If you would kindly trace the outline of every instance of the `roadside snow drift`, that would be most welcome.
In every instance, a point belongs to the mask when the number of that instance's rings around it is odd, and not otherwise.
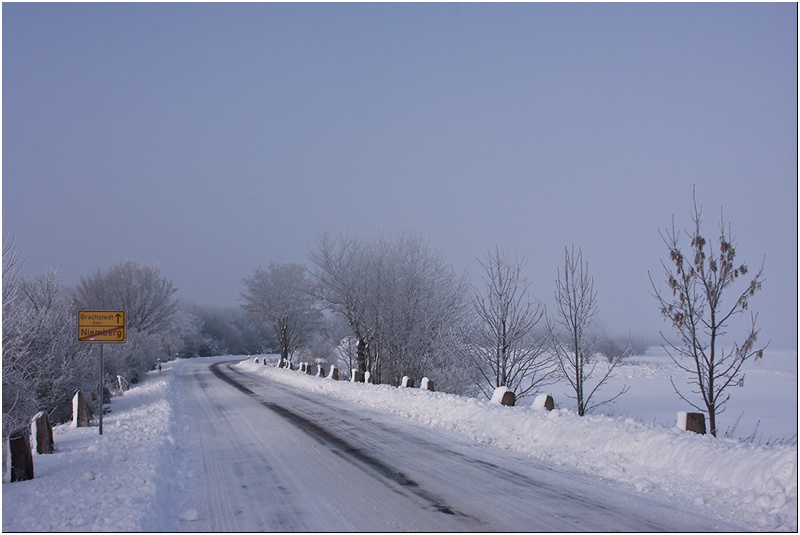
[[[586,473],[631,484],[640,491],[647,492],[657,489],[669,495],[689,497],[698,505],[707,505],[709,509],[730,510],[734,518],[744,514],[755,529],[785,529],[794,531],[797,527],[797,446],[758,446],[737,441],[641,423],[629,418],[613,418],[605,416],[579,416],[570,409],[547,411],[522,402],[513,407],[500,405],[497,401],[483,400],[424,390],[326,380],[271,367],[258,367],[250,361],[238,364],[240,369],[316,393],[386,411],[442,429],[453,431],[482,443],[521,452],[556,465],[573,467]]]
[[[564,408],[549,411],[534,407],[527,398],[510,407],[483,400],[424,390],[339,381],[253,363],[253,358],[235,365],[240,371],[288,384],[308,392],[385,411],[486,444],[523,453],[540,460],[630,485],[639,491],[657,494],[679,506],[688,503],[707,511],[709,516],[725,518],[755,530],[797,531],[797,441],[789,445],[759,445],[731,439],[703,436],[661,424],[647,424],[629,417],[591,416],[578,417],[574,411]],[[198,512],[186,498],[194,477],[191,426],[179,414],[182,401],[174,398],[173,377],[185,360],[167,363],[161,372],[151,372],[144,381],[111,402],[113,411],[104,417],[104,435],[99,436],[97,427],[75,429],[63,424],[54,429],[56,452],[50,455],[34,455],[35,480],[3,484],[3,531],[191,531]],[[796,390],[787,394],[796,407]],[[277,356],[268,356],[269,361],[277,362]]]
[[[111,413],[104,416],[103,436],[99,435],[98,427],[72,427],[68,424],[54,427],[55,454],[34,455],[34,480],[3,484],[3,531],[138,531],[150,529],[159,530],[161,512],[158,499],[164,487],[165,466],[172,462],[171,407],[165,395],[169,382],[169,374],[156,375],[150,374],[147,379],[121,397],[113,397]]]

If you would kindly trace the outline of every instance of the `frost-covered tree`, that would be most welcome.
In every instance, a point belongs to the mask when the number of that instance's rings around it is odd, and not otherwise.
[[[309,337],[315,325],[322,316],[316,306],[312,284],[305,267],[297,263],[284,263],[278,264],[270,263],[268,269],[257,268],[253,275],[242,280],[246,289],[241,295],[245,302],[243,306],[251,320],[258,325],[270,325],[274,330],[278,343],[281,358],[290,361],[296,351]]]
[[[99,270],[87,277],[82,277],[76,291],[77,308],[126,310],[126,342],[122,344],[108,344],[107,370],[109,375],[120,374],[135,382],[159,360],[169,360],[182,348],[183,334],[178,316],[180,308],[179,301],[173,297],[177,290],[169,280],[161,276],[159,267],[154,264],[143,264],[135,260],[124,260],[103,271]]]
[[[379,275],[375,313],[378,323],[375,328],[379,351],[376,372],[383,381],[398,385],[404,375],[420,378],[426,375],[443,389],[458,390],[462,370],[455,344],[465,311],[466,284],[464,279],[457,277],[451,265],[417,233],[406,233],[389,240],[382,238],[373,242],[376,258],[380,260],[374,273]]]
[[[598,338],[591,334],[592,323],[597,311],[596,294],[593,284],[593,277],[589,276],[588,263],[583,261],[581,249],[576,254],[574,245],[571,251],[565,247],[565,260],[563,272],[559,268],[556,283],[554,314],[548,316],[548,334],[551,349],[563,376],[567,379],[575,394],[578,415],[582,416],[594,408],[611,402],[627,391],[628,387],[623,387],[621,391],[612,397],[598,402],[593,400],[601,387],[606,383],[611,373],[621,359],[612,362],[606,367],[605,374],[601,371],[596,375],[598,362],[596,358]]]
[[[3,437],[7,436],[9,431],[19,425],[25,418],[30,416],[36,407],[36,401],[29,386],[30,377],[35,371],[31,365],[27,350],[31,340],[30,334],[32,330],[31,312],[25,301],[21,288],[25,281],[21,268],[23,261],[15,246],[15,239],[7,232],[4,238],[2,254],[3,265],[2,282],[2,324],[3,346],[2,350],[3,410]]]
[[[489,398],[497,387],[505,386],[514,391],[517,399],[536,392],[540,387],[550,383],[556,370],[555,364],[546,352],[546,339],[537,329],[544,316],[544,306],[532,299],[528,292],[529,284],[523,277],[524,259],[510,260],[507,254],[496,248],[486,254],[484,261],[480,262],[484,272],[482,289],[473,286],[472,304],[475,320],[466,334],[468,351],[479,372],[479,388]]]
[[[597,352],[605,357],[609,363],[613,363],[634,353],[634,350],[631,343],[631,337],[613,336],[602,332],[599,336],[596,348]]]
[[[451,266],[419,234],[409,233],[392,238],[380,237],[368,241],[346,236],[335,238],[325,235],[320,238],[317,250],[309,254],[316,267],[319,295],[325,306],[341,317],[350,328],[355,349],[355,361],[359,371],[369,371],[375,380],[397,384],[404,375],[419,376],[426,375],[443,388],[457,389],[462,380],[455,377],[464,372],[458,361],[455,341],[464,311],[464,281],[456,276]]]
[[[184,346],[179,356],[188,357],[200,356],[202,357],[229,354],[254,354],[275,352],[277,346],[271,333],[273,327],[257,325],[248,318],[247,313],[241,306],[221,306],[191,303],[181,300],[181,307],[186,309],[186,319],[191,325],[184,337]]]
[[[37,278],[23,285],[23,290],[33,321],[28,354],[32,357],[36,371],[29,383],[39,404],[39,410],[47,410],[54,421],[65,421],[71,417],[70,399],[75,390],[80,388],[88,392],[97,388],[97,361],[89,346],[76,340],[75,325],[75,306],[72,298],[62,286],[58,273],[53,270],[47,270]]]
[[[4,243],[3,301],[3,435],[19,425],[26,424],[31,416],[41,410],[47,411],[54,422],[66,421],[71,415],[70,401],[75,389],[81,388],[87,391],[96,388],[97,380],[89,348],[76,342],[74,328],[74,307],[71,298],[63,289],[56,271],[48,271],[31,281],[19,270],[21,262],[13,247],[13,240]]]
[[[737,382],[743,365],[748,359],[761,357],[766,346],[758,347],[756,341],[759,331],[756,327],[757,315],[751,314],[749,325],[743,326],[740,341],[733,340],[727,348],[723,348],[721,343],[731,321],[748,309],[749,301],[761,287],[764,277],[764,262],[752,277],[745,279],[749,269],[745,263],[737,264],[735,260],[736,249],[730,226],[721,215],[718,238],[715,246],[708,244],[701,232],[701,211],[695,200],[691,216],[694,228],[685,234],[689,241],[689,250],[685,253],[674,225],[660,234],[669,252],[669,263],[662,262],[668,287],[666,292],[660,290],[650,277],[654,295],[658,301],[662,315],[671,322],[679,338],[674,342],[663,336],[671,359],[689,375],[690,392],[700,398],[699,402],[677,387],[671,377],[672,385],[678,396],[697,409],[708,414],[710,433],[715,436],[718,428],[716,419],[731,395],[725,389]],[[734,286],[741,281],[739,289]]]
[[[373,324],[370,320],[369,304],[375,300],[373,280],[368,263],[369,256],[366,244],[350,236],[342,236],[335,238],[326,233],[319,238],[317,250],[310,253],[310,258],[316,267],[314,274],[317,281],[316,290],[318,296],[325,305],[344,320],[352,332],[356,349],[356,366],[359,371],[364,372],[371,368],[371,345],[374,340]]]

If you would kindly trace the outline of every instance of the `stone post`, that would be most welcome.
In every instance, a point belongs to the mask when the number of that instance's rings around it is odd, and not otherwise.
[[[537,395],[532,406],[537,409],[545,409],[551,412],[554,408],[554,401],[551,395],[547,394],[541,394]]]
[[[73,417],[71,427],[89,427],[91,424],[92,412],[81,390],[79,388],[74,395],[72,404],[73,408]]]
[[[117,375],[117,379],[120,392],[121,391],[125,391],[129,390],[129,384],[127,380],[123,377],[119,375]]]
[[[49,421],[48,413],[41,411],[32,417],[30,434],[35,442],[37,454],[48,454],[54,452],[54,444],[52,427]]]
[[[8,440],[8,444],[11,461],[11,482],[28,480],[34,477],[33,463],[30,442],[30,429],[26,426],[22,426],[11,432]]]
[[[683,430],[692,431],[699,434],[706,434],[705,417],[704,413],[682,412],[678,412],[678,418],[677,427]]]
[[[505,386],[500,386],[495,389],[491,398],[491,402],[501,404],[507,406],[515,406],[516,396],[512,390]]]
[[[353,382],[365,382],[365,372],[361,372],[356,369],[352,369],[351,372],[351,377],[350,381]]]

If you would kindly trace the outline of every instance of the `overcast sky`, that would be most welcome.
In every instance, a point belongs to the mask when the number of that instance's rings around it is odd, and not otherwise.
[[[3,228],[14,234],[31,276],[55,267],[66,285],[125,258],[157,262],[185,299],[207,304],[238,305],[242,278],[270,262],[303,261],[322,231],[369,236],[417,230],[459,270],[480,276],[478,260],[494,244],[528,259],[526,273],[534,294],[550,305],[565,246],[581,247],[595,281],[602,326],[614,333],[654,334],[669,331],[651,294],[648,270],[661,282],[666,249],[657,232],[675,222],[678,229],[689,229],[693,184],[704,210],[706,234],[716,236],[721,207],[737,238],[737,258],[756,269],[766,255],[766,282],[749,307],[759,313],[760,340],[778,348],[797,348],[797,4],[762,4],[78,4],[2,4],[2,190]]]

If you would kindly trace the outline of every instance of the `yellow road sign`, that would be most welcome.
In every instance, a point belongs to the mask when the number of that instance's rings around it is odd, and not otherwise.
[[[125,342],[125,310],[78,310],[78,340],[84,342]]]

